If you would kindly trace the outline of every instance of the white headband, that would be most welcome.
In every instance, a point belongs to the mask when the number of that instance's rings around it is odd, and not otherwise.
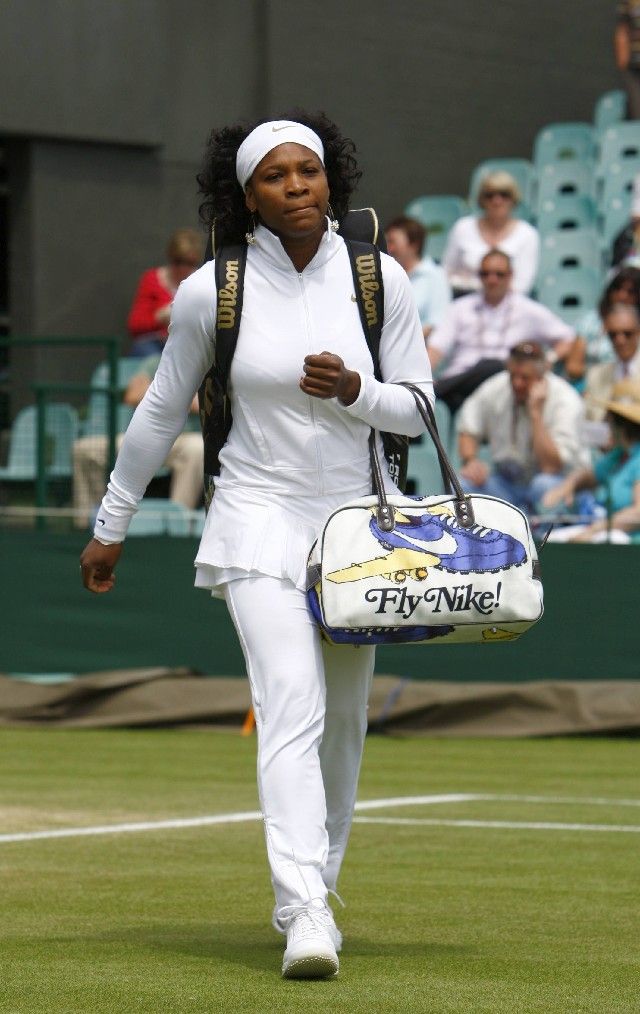
[[[285,120],[265,122],[255,128],[245,139],[239,147],[236,157],[236,173],[238,181],[244,190],[258,164],[272,150],[281,144],[292,142],[300,144],[313,151],[324,165],[324,149],[320,137],[310,128],[301,123]]]

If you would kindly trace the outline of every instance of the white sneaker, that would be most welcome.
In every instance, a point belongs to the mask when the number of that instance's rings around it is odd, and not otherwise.
[[[330,908],[326,907],[326,915],[321,917],[325,920],[328,929],[331,935],[336,952],[340,954],[343,944],[343,937],[341,932],[337,926]],[[272,915],[272,927],[280,934],[286,936],[287,932],[287,927],[289,920],[286,916],[282,918],[278,916],[279,906],[275,905]]]
[[[332,914],[322,899],[316,898],[303,905],[280,911],[280,921],[286,922],[287,946],[283,957],[282,975],[286,978],[321,978],[335,976],[339,968],[339,962],[330,925],[335,926]]]

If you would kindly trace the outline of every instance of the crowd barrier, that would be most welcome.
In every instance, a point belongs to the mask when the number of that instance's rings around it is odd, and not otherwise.
[[[188,666],[212,676],[243,676],[244,662],[224,604],[193,585],[197,540],[190,538],[151,537],[128,540],[118,567],[115,589],[106,595],[92,595],[81,587],[78,557],[90,533],[23,532],[0,529],[0,573],[3,589],[2,633],[0,637],[0,673],[79,673],[144,666]],[[637,589],[632,579],[640,553],[638,545],[546,545],[541,556],[546,611],[542,620],[517,642],[474,647],[437,645],[384,647],[378,650],[377,672],[417,679],[516,683],[533,680],[633,680],[639,677],[640,644]]]

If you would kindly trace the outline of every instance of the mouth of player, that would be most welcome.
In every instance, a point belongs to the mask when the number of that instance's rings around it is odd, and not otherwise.
[[[316,206],[312,205],[305,206],[288,209],[286,212],[286,216],[296,217],[315,212],[317,210]]]

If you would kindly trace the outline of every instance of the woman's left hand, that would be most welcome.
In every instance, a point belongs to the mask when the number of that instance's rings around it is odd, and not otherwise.
[[[325,399],[336,397],[343,405],[351,405],[357,398],[360,391],[360,377],[358,373],[347,369],[340,357],[324,350],[321,354],[305,356],[303,368],[303,376],[300,382],[300,389],[309,396]]]

